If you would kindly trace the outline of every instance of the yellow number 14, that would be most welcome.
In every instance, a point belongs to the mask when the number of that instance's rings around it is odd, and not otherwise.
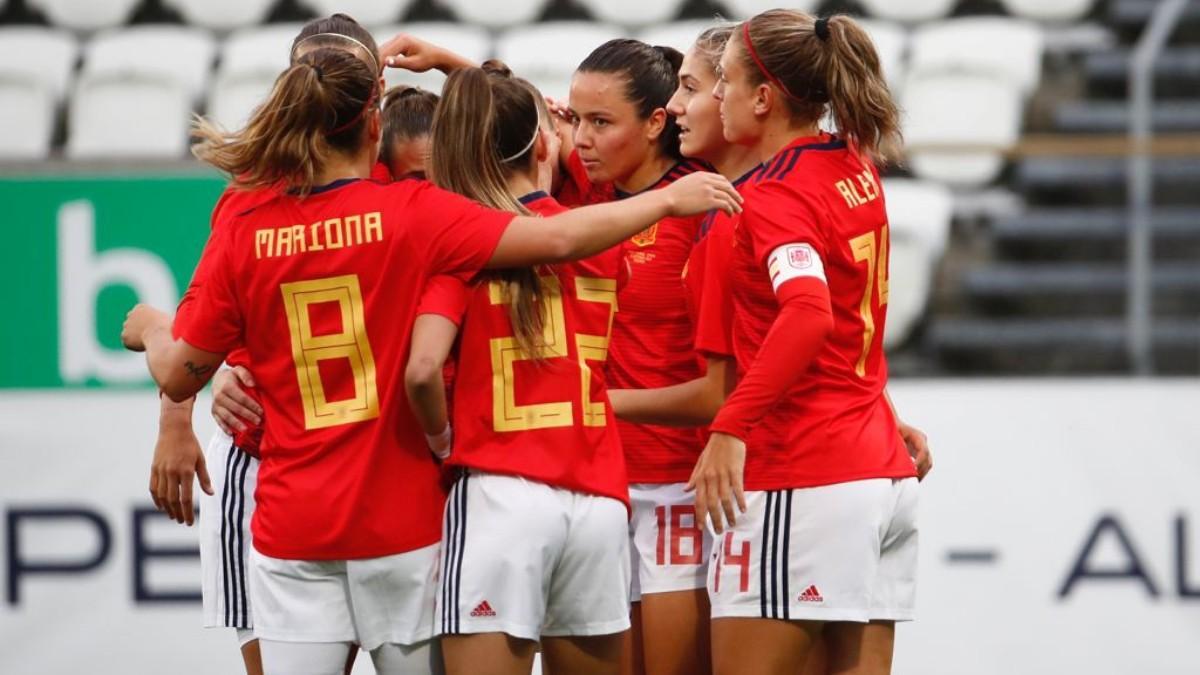
[[[889,226],[885,224],[880,230],[877,244],[875,232],[869,232],[851,239],[849,243],[856,262],[867,262],[867,281],[859,307],[860,316],[863,323],[862,350],[856,366],[856,374],[861,377],[865,376],[867,361],[876,330],[872,304],[873,295],[878,297],[877,304],[881,307],[888,303],[888,285]]]

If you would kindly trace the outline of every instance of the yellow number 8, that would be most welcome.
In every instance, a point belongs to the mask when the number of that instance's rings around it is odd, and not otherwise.
[[[291,343],[305,419],[305,428],[311,430],[374,419],[380,416],[375,364],[365,328],[362,294],[357,274],[282,284],[281,288],[291,336]],[[352,398],[335,401],[328,401],[319,370],[319,363],[337,359],[347,359],[353,376],[354,394]],[[341,321],[341,331],[334,333],[314,335],[309,308],[319,304],[336,304]]]

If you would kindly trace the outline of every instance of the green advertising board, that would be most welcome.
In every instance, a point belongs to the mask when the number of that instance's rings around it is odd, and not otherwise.
[[[0,388],[35,388],[143,385],[148,381],[142,356],[121,350],[119,335],[125,312],[139,300],[164,309],[173,309],[189,280],[208,235],[210,213],[225,184],[216,175],[194,174],[177,176],[127,175],[0,178],[4,246],[0,247],[0,268],[8,279],[4,286],[5,329],[0,335]]]

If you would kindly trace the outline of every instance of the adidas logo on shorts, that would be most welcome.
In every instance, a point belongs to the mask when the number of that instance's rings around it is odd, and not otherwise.
[[[798,599],[802,602],[823,602],[823,598],[815,585],[811,585],[802,592]]]
[[[496,613],[486,600],[478,604],[469,616],[474,617],[495,617]]]

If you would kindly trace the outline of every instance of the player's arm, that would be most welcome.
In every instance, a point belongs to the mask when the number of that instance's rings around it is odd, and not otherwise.
[[[147,363],[150,373],[162,392],[173,401],[180,402],[192,397],[201,390],[223,362],[225,354],[203,351],[171,335],[171,319],[165,313],[140,303],[128,313],[122,332],[122,341],[126,348],[135,351],[145,351]]]
[[[918,480],[923,480],[932,468],[933,464],[932,456],[929,448],[927,435],[921,430],[902,421],[888,392],[885,387],[884,395],[898,427],[900,435],[904,442],[917,470]]]
[[[160,414],[158,432],[150,474],[149,490],[155,506],[177,522],[191,526],[194,521],[194,508],[192,494],[193,479],[198,477],[202,490],[211,495],[213,490],[206,466],[204,455],[192,426],[194,398],[188,398],[180,403],[160,396]]]
[[[400,33],[380,46],[380,53],[383,63],[390,67],[401,68],[415,72],[425,72],[434,68],[448,75],[458,69],[479,66],[476,63],[450,50],[421,39],[410,34]]]
[[[726,178],[712,173],[697,172],[685,177],[662,189],[647,192],[622,201],[574,209],[548,218],[530,217],[515,217],[505,230],[486,267],[492,269],[525,266],[582,259],[596,254],[615,245],[660,220],[670,216],[691,216],[717,208],[732,214],[740,211],[741,197]]]
[[[704,376],[685,382],[665,387],[649,389],[611,389],[608,393],[615,415],[623,420],[636,423],[684,427],[701,426],[710,424],[733,387],[735,366],[731,358],[709,356],[707,360],[707,371]]]
[[[425,432],[431,451],[441,459],[448,457],[451,449],[451,431],[448,417],[445,382],[443,374],[445,363],[457,336],[458,326],[448,318],[439,314],[418,314],[413,327],[410,356],[405,369],[405,386],[411,410]]]

